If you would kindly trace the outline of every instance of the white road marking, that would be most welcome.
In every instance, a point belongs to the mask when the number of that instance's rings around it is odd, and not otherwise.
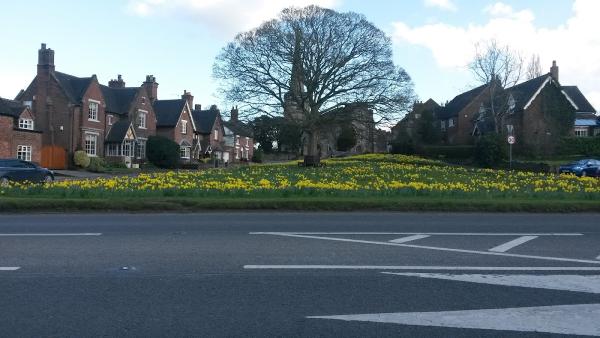
[[[462,233],[440,232],[251,232],[248,234],[255,235],[286,234],[311,235],[430,235],[459,236],[582,236],[582,233]]]
[[[266,233],[264,234],[279,236],[299,238],[314,239],[354,243],[368,244],[403,247],[439,251],[484,255],[508,257],[532,259],[540,260],[555,261],[581,263],[600,264],[600,260],[590,260],[542,256],[506,253],[474,250],[448,248],[408,244],[375,241],[352,239],[317,236],[305,235],[300,235],[288,233]]]
[[[405,243],[407,242],[430,237],[430,235],[412,235],[410,236],[404,237],[391,240],[388,242],[397,243]]]
[[[35,237],[40,236],[38,237],[50,236],[48,237],[59,236],[100,236],[103,234],[101,233],[0,233],[0,237],[25,237],[30,236]]]
[[[427,273],[405,273],[383,272],[383,274],[414,277],[438,279],[497,285],[525,287],[558,290],[600,294],[600,275],[502,275],[474,274],[449,274]]]
[[[447,271],[600,271],[600,267],[560,267],[550,266],[546,267],[540,266],[535,267],[513,266],[397,266],[375,265],[244,265],[243,269],[250,269],[297,270],[303,269],[310,270],[325,270],[329,269],[362,270],[419,270],[434,271],[438,270]]]
[[[520,245],[532,240],[538,238],[538,236],[522,236],[513,240],[500,245],[493,248],[489,249],[489,251],[496,252],[505,252]]]
[[[310,316],[306,318],[319,319],[326,319],[382,323],[394,323],[394,324],[472,329],[502,330],[524,332],[539,332],[572,335],[585,335],[600,336],[600,304],[578,304],[576,305],[568,305],[491,309],[431,312],[409,312],[322,316]]]
[[[19,267],[0,267],[0,271],[15,271],[21,268]]]

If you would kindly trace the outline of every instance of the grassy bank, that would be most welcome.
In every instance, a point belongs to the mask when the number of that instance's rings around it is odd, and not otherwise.
[[[592,200],[548,200],[506,199],[450,199],[425,197],[397,198],[374,197],[365,199],[332,197],[326,198],[291,197],[289,198],[180,198],[112,199],[80,199],[32,198],[0,198],[0,212],[97,212],[101,211],[128,212],[158,212],[175,211],[186,212],[216,210],[270,210],[311,211],[357,211],[361,210],[404,211],[479,212],[554,212],[558,213],[579,212],[600,212],[600,203]]]

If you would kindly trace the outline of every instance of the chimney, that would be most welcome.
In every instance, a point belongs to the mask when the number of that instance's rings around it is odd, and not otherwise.
[[[552,77],[555,81],[559,82],[559,68],[556,63],[556,61],[554,61],[552,62],[552,66],[550,69],[550,73]]]
[[[219,111],[218,107],[216,106],[218,105],[214,105],[214,104],[210,106],[210,110],[213,111]]]
[[[158,84],[156,81],[155,77],[152,75],[147,75],[146,77],[146,81],[144,82],[142,86],[146,89],[149,99],[152,103],[157,100],[157,94]]]
[[[117,80],[113,79],[110,80],[108,84],[109,87],[112,88],[123,88],[125,87],[125,83],[122,78],[122,74],[118,74]]]
[[[41,47],[38,51],[38,63],[37,68],[38,74],[48,74],[54,72],[55,68],[54,61],[54,52],[51,48],[46,48],[46,44],[42,42]]]
[[[194,96],[191,93],[184,90],[184,92],[181,98],[186,100],[188,105],[190,109],[193,109],[194,106],[193,103]]]
[[[237,107],[237,106],[233,107],[232,107],[230,115],[230,121],[233,122],[238,122],[239,120],[239,111]]]
[[[194,110],[199,111],[201,111],[201,104],[195,104],[194,106]]]

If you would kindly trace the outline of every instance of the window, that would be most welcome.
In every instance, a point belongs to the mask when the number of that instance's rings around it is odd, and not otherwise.
[[[33,130],[34,128],[34,121],[31,119],[30,119],[23,118],[19,119],[19,128],[22,129]]]
[[[98,102],[89,100],[88,115],[88,120],[93,121],[98,121],[98,112],[99,104]]]
[[[108,115],[107,122],[107,123],[110,127],[113,123],[113,117],[112,115]]]
[[[508,101],[509,112],[510,114],[514,113],[514,108],[515,110],[516,103],[513,96],[511,95],[510,94]]]
[[[127,157],[133,157],[134,155],[134,144],[133,140],[125,140],[122,145],[122,156]]]
[[[182,120],[181,123],[181,133],[183,134],[187,134],[187,122],[186,120]]]
[[[444,131],[446,129],[445,122],[443,119],[441,122],[440,120],[440,126],[442,131]]]
[[[140,111],[138,117],[138,127],[142,129],[146,129],[146,125],[147,113],[145,112]]]
[[[448,126],[450,127],[454,127],[454,119],[452,118],[448,120]]]
[[[106,155],[109,156],[119,156],[121,155],[120,152],[121,149],[119,144],[108,144],[107,147]]]
[[[186,146],[181,146],[180,149],[180,157],[185,159],[189,159],[190,158],[191,148]]]
[[[24,145],[18,145],[17,150],[17,158],[21,160],[30,161],[31,161],[32,157],[32,146]]]
[[[31,110],[32,106],[32,101],[23,101],[23,105],[26,107],[30,108]]]
[[[86,153],[90,156],[96,156],[97,154],[97,135],[93,134],[86,134],[85,137],[85,149]]]
[[[240,137],[238,136],[236,136],[236,144],[239,145],[240,143]]]
[[[575,136],[578,137],[587,137],[588,135],[588,128],[586,127],[576,127],[575,130]]]
[[[143,159],[145,158],[146,150],[146,140],[139,139],[136,145],[136,157],[139,159]]]
[[[249,146],[249,138],[246,138],[246,146]]]
[[[218,141],[218,134],[219,136],[218,130],[215,129],[214,132],[214,140],[217,141]]]

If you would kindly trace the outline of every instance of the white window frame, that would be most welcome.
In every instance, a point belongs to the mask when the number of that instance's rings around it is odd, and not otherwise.
[[[187,125],[188,121],[186,120],[181,120],[181,133],[183,134],[187,134]]]
[[[218,138],[219,134],[217,129],[215,129],[214,132],[214,140],[217,141],[218,141]]]
[[[112,115],[108,115],[107,120],[107,122],[108,126],[112,126],[113,124],[113,117]]]
[[[88,156],[95,157],[97,156],[98,136],[98,134],[90,133],[85,133],[84,142],[84,148]]]
[[[588,137],[589,135],[589,128],[587,127],[575,127],[574,132],[575,136],[578,137]]]
[[[248,148],[249,144],[249,139],[247,136],[245,140],[246,140],[246,145]]]
[[[17,158],[20,160],[31,161],[32,157],[32,146],[30,145],[18,145],[17,148]]]
[[[450,127],[454,127],[455,126],[454,121],[454,119],[452,118],[448,120],[448,125],[449,129]]]
[[[121,152],[123,157],[128,157],[133,158],[135,155],[135,142],[132,140],[124,140],[121,147]]]
[[[21,118],[19,120],[19,127],[20,129],[29,130],[34,130],[34,121],[33,119]]]
[[[100,102],[95,100],[88,99],[88,121],[99,122],[98,116],[99,112]]]
[[[138,128],[141,129],[147,129],[147,116],[148,112],[143,110],[139,110],[138,113]]]
[[[445,120],[441,120],[440,122],[441,130],[444,131],[446,130],[446,122]]]
[[[135,145],[135,147],[137,154],[136,158],[139,159],[145,159],[146,149],[146,139],[138,139]]]
[[[191,157],[191,147],[187,146],[180,146],[180,157],[184,159],[190,159]]]

